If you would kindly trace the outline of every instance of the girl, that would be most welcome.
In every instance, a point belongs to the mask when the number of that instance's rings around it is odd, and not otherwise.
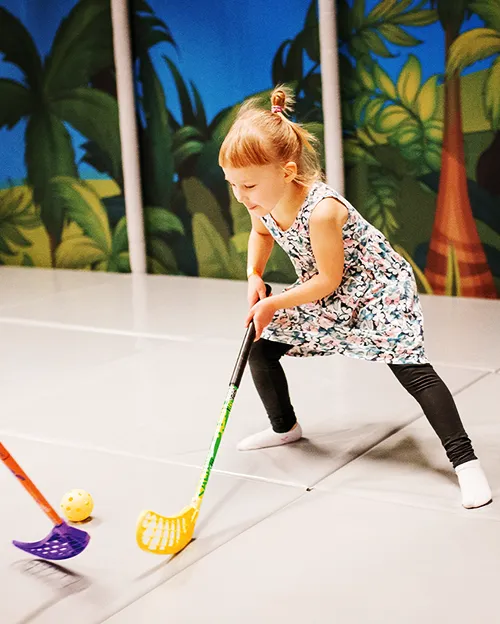
[[[441,441],[458,477],[464,508],[476,508],[491,502],[491,490],[462,423],[452,396],[427,359],[423,341],[423,317],[411,266],[394,251],[383,235],[363,218],[347,200],[321,181],[321,170],[313,136],[303,127],[285,117],[293,101],[287,88],[279,87],[272,93],[271,110],[261,109],[254,99],[243,106],[221,147],[219,161],[238,201],[244,204],[250,213],[252,225],[248,246],[248,299],[251,308],[246,323],[253,319],[256,329],[256,338],[249,359],[252,376],[271,423],[271,428],[243,440],[238,447],[241,451],[293,443],[303,437],[290,400],[286,378],[279,360],[283,355],[298,356],[338,354],[386,363],[399,381],[418,402]],[[288,253],[299,279],[280,294],[266,298],[263,274],[275,240]]]

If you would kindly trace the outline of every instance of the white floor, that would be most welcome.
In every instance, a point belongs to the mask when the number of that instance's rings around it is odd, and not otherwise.
[[[294,402],[307,438],[291,447],[242,454],[234,449],[239,438],[266,425],[266,417],[247,373],[239,391],[206,494],[194,542],[173,560],[146,554],[135,545],[135,521],[143,507],[174,515],[190,502],[209,446],[244,331],[245,283],[190,278],[119,275],[0,267],[0,393],[1,401],[0,438],[55,506],[66,491],[78,487],[90,490],[96,503],[93,519],[83,527],[93,535],[89,548],[79,557],[56,566],[29,558],[11,545],[11,539],[36,540],[49,533],[50,523],[6,469],[0,468],[1,515],[0,542],[1,624],[136,624],[150,617],[175,624],[198,622],[384,624],[500,622],[497,588],[500,548],[500,302],[423,297],[428,352],[456,398],[462,417],[492,484],[495,500],[490,506],[475,511],[462,510],[455,477],[437,439],[412,399],[404,393],[385,366],[341,357],[284,359]]]

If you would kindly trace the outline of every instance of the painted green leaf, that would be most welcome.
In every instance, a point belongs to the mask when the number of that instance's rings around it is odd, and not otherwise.
[[[112,167],[111,174],[114,180],[122,187],[121,148],[119,129],[118,106],[116,99],[104,92],[86,87],[74,89],[64,93],[61,98],[52,100],[52,109],[59,118],[67,122],[88,139],[96,144],[107,156]]]
[[[106,256],[102,249],[91,239],[85,236],[81,236],[77,238],[73,237],[60,243],[56,252],[56,267],[64,269],[83,269],[94,263],[102,261]]]
[[[444,125],[442,121],[438,120],[431,120],[433,121],[426,122],[424,127],[426,139],[437,144],[441,145],[443,139],[444,129]]]
[[[401,100],[408,108],[412,108],[415,102],[417,94],[420,88],[421,80],[421,66],[419,60],[413,55],[409,55],[408,59],[401,71],[397,84],[397,92]]]
[[[61,202],[59,197],[49,192],[50,181],[57,176],[68,176],[74,178],[78,175],[75,163],[75,154],[70,136],[61,120],[51,113],[40,111],[32,115],[27,123],[26,134],[26,157],[28,180],[33,189],[35,203],[41,207],[41,217],[47,231],[57,245],[60,240],[65,216],[64,211],[64,202]]]
[[[355,164],[359,162],[364,162],[370,164],[377,165],[378,161],[372,155],[355,140],[351,139],[348,139],[343,142],[344,158],[348,164]]]
[[[356,130],[356,135],[361,145],[368,148],[374,146],[376,143],[372,138],[369,132],[363,128],[358,127]]]
[[[365,115],[365,123],[368,124],[374,123],[378,114],[383,106],[384,106],[385,102],[384,98],[377,97],[372,99],[366,108]]]
[[[20,69],[27,78],[27,82],[35,91],[39,90],[42,73],[42,62],[32,37],[20,20],[4,8],[0,6],[0,56],[4,62],[11,63]]]
[[[168,57],[163,55],[163,58],[167,64],[173,76],[178,93],[182,114],[182,125],[198,126],[196,116],[187,87],[181,75],[176,66]]]
[[[374,78],[377,86],[382,92],[386,94],[389,99],[393,100],[397,100],[397,95],[396,88],[392,81],[386,72],[379,66],[375,64],[374,71]]]
[[[163,20],[156,17],[153,10],[147,3],[142,0],[132,0],[131,5],[133,16],[132,15],[133,23],[134,47],[137,51],[138,56],[141,56],[157,44],[162,43],[167,43],[172,45],[177,49],[176,44],[168,27]]]
[[[421,120],[425,122],[431,119],[434,115],[436,110],[438,98],[437,91],[437,86],[438,76],[436,75],[430,77],[421,88],[416,99],[416,106],[417,112]]]
[[[380,0],[374,7],[366,17],[365,23],[370,24],[383,18],[391,9],[395,4],[394,0]]]
[[[374,90],[375,84],[374,78],[368,70],[364,67],[362,62],[358,62],[356,69],[358,77],[365,88],[370,91]]]
[[[401,153],[406,160],[412,162],[421,163],[424,156],[424,146],[419,142],[413,142],[407,145],[400,146]]]
[[[172,152],[172,138],[169,123],[165,94],[161,83],[150,59],[146,53],[140,60],[139,74],[143,90],[142,105],[146,122],[146,126],[142,146],[143,150],[148,150],[144,157],[145,162],[142,170],[147,191],[147,199],[148,203],[170,209],[171,205],[174,170],[174,160]]]
[[[284,78],[286,83],[290,83],[303,75],[304,50],[303,41],[304,35],[302,30],[291,43],[290,47],[288,48],[285,65],[285,71]]]
[[[386,184],[386,176],[377,172],[369,176],[370,191],[366,201],[363,207],[363,211],[369,221],[387,237],[389,238],[399,229],[399,225],[393,213],[396,207],[396,196],[398,191],[394,186],[393,180],[387,175],[387,180],[391,182]]]
[[[117,224],[113,233],[112,242],[112,256],[118,255],[124,251],[128,250],[129,243],[128,242],[128,237],[127,224],[126,217],[122,217]]]
[[[404,123],[399,126],[394,134],[394,138],[397,143],[400,147],[406,147],[415,142],[416,141],[421,140],[421,130],[419,126],[413,122],[408,123]]]
[[[364,19],[365,11],[365,0],[354,0],[352,10],[352,24],[355,29],[359,29],[363,23]]]
[[[203,151],[204,145],[200,141],[196,140],[191,140],[184,143],[174,150],[173,154],[175,167],[178,171],[188,161],[195,156],[198,156]]]
[[[348,46],[348,51],[353,57],[361,59],[365,57],[370,57],[370,48],[367,44],[364,38],[363,34],[358,34],[349,39]]]
[[[237,201],[232,192],[230,192],[231,201],[230,204],[230,208],[235,236],[241,234],[248,235],[252,227],[250,215],[244,205]]]
[[[21,265],[22,266],[29,267],[33,267],[34,265],[34,263],[30,255],[26,253],[23,254],[23,259]]]
[[[376,31],[372,30],[364,30],[363,35],[364,41],[370,50],[375,54],[384,58],[393,58],[394,55],[389,51],[383,40]]]
[[[199,270],[199,276],[209,278],[228,278],[231,274],[231,262],[228,250],[224,241],[220,235],[204,214],[200,213],[196,213],[193,217],[192,225],[193,229],[193,236]]]
[[[5,127],[10,129],[16,125],[21,119],[29,114],[32,110],[33,104],[31,92],[22,85],[9,79],[0,79],[0,128]]]
[[[281,43],[277,51],[273,60],[272,69],[272,78],[273,84],[280,84],[286,82],[285,75],[286,74],[284,56],[285,49],[291,44],[291,40],[287,39]]]
[[[231,279],[242,280],[246,280],[246,265],[244,255],[239,252],[236,248],[237,247],[233,244],[233,240],[229,240],[229,251],[230,271],[230,275]]]
[[[458,72],[478,61],[483,60],[495,54],[500,53],[500,33],[495,30],[484,28],[476,28],[462,34],[455,40],[450,48],[449,56],[446,70],[448,75]]]
[[[84,182],[73,178],[60,176],[52,179],[49,186],[51,199],[60,206],[65,217],[73,221],[81,228],[88,239],[92,241],[93,247],[100,249],[106,257],[111,253],[111,236],[107,214],[98,195]]]
[[[385,23],[378,26],[379,33],[384,36],[387,40],[396,45],[405,46],[415,46],[424,42],[412,36],[399,26],[389,23]]]
[[[164,274],[177,275],[179,272],[175,257],[169,246],[162,240],[155,237],[153,237],[148,240],[147,251],[150,258],[157,261],[161,267],[161,273]]]
[[[248,243],[249,239],[250,231],[245,232],[241,232],[234,235],[231,239],[231,241],[234,246],[236,250],[239,254],[246,254],[247,252]]]
[[[474,0],[470,5],[470,10],[477,14],[485,22],[486,26],[500,32],[500,4],[491,0]]]
[[[46,92],[52,95],[59,95],[64,91],[87,85],[92,77],[104,68],[112,66],[114,62],[113,53],[110,3],[99,0],[82,0],[76,4],[62,21],[55,36],[51,50],[46,60],[44,79],[44,85]]]
[[[144,224],[147,235],[168,234],[175,233],[180,234],[184,234],[184,226],[178,217],[170,211],[160,207],[146,207],[144,210]]]
[[[317,4],[317,0],[311,0],[311,2],[306,17],[304,25],[304,47],[310,59],[315,63],[320,63],[319,26]]]
[[[31,246],[31,242],[25,238],[20,229],[11,223],[4,223],[0,225],[0,235],[14,244],[20,247],[27,247]]]
[[[177,149],[185,143],[189,141],[194,140],[202,141],[203,139],[202,133],[196,128],[192,126],[183,126],[177,131],[173,134],[172,139],[172,149]]]
[[[131,273],[130,259],[130,255],[128,251],[119,254],[116,260],[117,268],[118,271],[124,273]]]
[[[435,171],[439,171],[441,168],[441,147],[436,144],[429,144],[426,148],[424,152],[424,157],[425,161],[429,168]]]
[[[99,146],[95,142],[87,141],[80,146],[84,151],[84,155],[81,161],[88,164],[93,168],[111,178],[114,178],[113,173],[114,167],[110,156]],[[116,182],[123,190],[123,186],[117,180]]]
[[[22,217],[30,217],[35,216],[32,200],[32,193],[28,187],[24,186],[22,187],[14,187],[6,189],[0,189],[0,221],[8,220],[13,221]],[[35,225],[40,225],[40,221]]]
[[[191,88],[196,111],[197,125],[203,132],[206,132],[208,129],[206,114],[202,99],[198,90],[195,84],[191,80]]]
[[[487,80],[485,84],[485,100],[488,116],[491,121],[493,129],[498,130],[500,129],[500,56],[493,64],[489,70]]]
[[[398,105],[391,105],[383,109],[378,119],[377,130],[381,132],[390,133],[402,123],[407,122],[411,119],[410,113],[404,108]]]
[[[219,204],[211,191],[196,177],[182,179],[182,188],[187,204],[187,208],[190,214],[203,213],[218,232],[226,243],[230,237],[230,231]],[[227,183],[224,179],[224,183],[227,193]]]
[[[218,216],[209,218],[216,226],[221,233],[227,231],[229,236],[233,231],[232,220],[230,210],[230,196],[228,190],[228,186],[222,169],[218,163],[219,146],[216,140],[211,140],[206,142],[202,151],[197,160],[194,174],[199,181],[209,190],[218,207]],[[197,211],[205,212],[205,208],[199,207]],[[219,226],[218,221],[219,218],[224,225]]]
[[[355,99],[353,105],[353,109],[354,119],[357,125],[362,125],[363,115],[365,109],[371,100],[369,94],[363,94]]]
[[[432,24],[436,22],[438,18],[437,13],[434,9],[423,9],[425,10],[412,11],[402,14],[392,19],[393,23],[411,26],[424,26]]]
[[[34,211],[29,213],[14,214],[12,217],[12,223],[19,227],[26,229],[33,229],[41,226],[41,223],[39,215],[37,212]]]
[[[16,255],[14,251],[8,245],[6,240],[1,236],[0,237],[0,256],[14,256]]]

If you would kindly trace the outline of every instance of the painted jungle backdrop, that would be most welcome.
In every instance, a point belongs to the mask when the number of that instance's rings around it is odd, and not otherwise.
[[[412,263],[422,292],[496,298],[500,283],[500,2],[488,0],[337,0],[346,193],[359,210],[388,236],[395,247]],[[243,279],[250,222],[245,209],[233,200],[217,164],[217,152],[240,103],[253,94],[266,98],[273,85],[283,81],[294,87],[297,99],[296,117],[321,138],[323,129],[317,5],[306,0],[289,0],[285,11],[265,0],[246,3],[189,1],[182,3],[136,0],[131,3],[137,102],[149,268],[150,272]],[[130,272],[123,188],[109,0],[35,0],[5,0],[0,3],[0,264]],[[265,278],[286,283],[295,279],[290,263],[278,247],[274,249]]]

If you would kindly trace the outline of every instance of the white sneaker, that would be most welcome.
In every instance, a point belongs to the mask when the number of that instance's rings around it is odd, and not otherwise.
[[[266,430],[252,435],[240,441],[237,447],[241,451],[253,450],[272,447],[288,444],[298,441],[302,436],[302,430],[300,424],[298,422],[289,432],[283,433],[277,433],[271,428],[266,429]]]
[[[467,510],[484,506],[492,501],[492,493],[486,477],[482,468],[478,460],[473,460],[460,465],[455,469],[458,479],[462,494],[462,504]]]

